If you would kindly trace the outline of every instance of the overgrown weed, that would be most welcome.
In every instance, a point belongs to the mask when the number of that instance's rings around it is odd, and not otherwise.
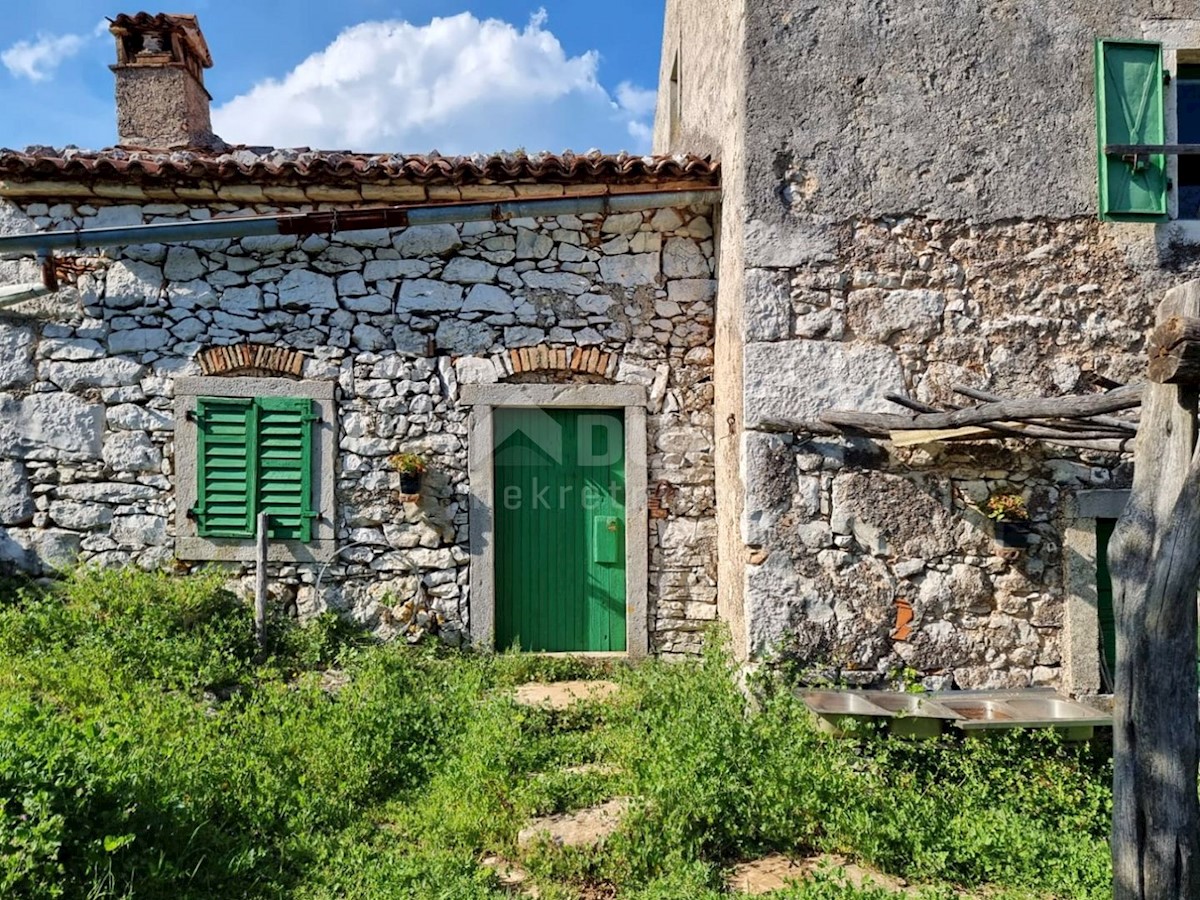
[[[1104,743],[1066,744],[1049,733],[1019,733],[979,740],[904,741],[868,734],[841,740],[818,732],[801,702],[780,684],[763,678],[752,712],[716,634],[697,663],[646,662],[638,667],[557,657],[493,656],[376,643],[330,616],[307,627],[274,622],[270,655],[261,659],[250,637],[249,611],[224,589],[220,572],[175,579],[131,570],[77,573],[51,589],[20,583],[0,598],[0,897],[482,898],[503,896],[492,873],[478,865],[485,853],[518,859],[517,832],[532,816],[569,811],[621,795],[634,799],[622,829],[598,850],[527,852],[525,862],[546,897],[578,895],[586,886],[644,900],[723,897],[723,872],[736,861],[768,853],[840,853],[894,875],[947,885],[926,889],[927,900],[952,897],[950,885],[995,885],[996,898],[1107,897],[1111,766]],[[557,712],[516,706],[510,692],[520,681],[603,676],[624,684],[616,698]],[[893,893],[849,886],[837,873],[824,873],[779,895],[797,900],[879,900]],[[331,666],[343,673],[335,690],[321,674]],[[603,767],[583,774],[565,771],[585,763]]]

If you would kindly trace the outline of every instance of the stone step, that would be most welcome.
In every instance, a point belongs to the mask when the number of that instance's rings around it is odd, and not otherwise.
[[[618,828],[622,817],[630,805],[630,797],[617,797],[597,806],[573,812],[534,818],[518,834],[518,846],[524,849],[544,840],[559,846],[587,848],[600,846]]]
[[[514,700],[519,705],[555,710],[563,710],[583,702],[606,700],[619,691],[619,684],[604,680],[575,680],[548,683],[532,682],[521,685],[516,690]]]

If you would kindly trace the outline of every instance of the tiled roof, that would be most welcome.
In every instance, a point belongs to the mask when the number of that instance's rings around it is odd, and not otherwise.
[[[157,150],[120,147],[97,151],[32,147],[22,151],[0,149],[0,178],[9,181],[113,181],[144,184],[183,184],[200,181],[236,185],[280,184],[345,186],[399,182],[417,185],[526,184],[617,184],[692,181],[714,185],[719,179],[719,163],[696,155],[651,156],[589,154],[503,154],[449,157],[439,155],[361,154],[349,152],[237,147],[218,152],[194,150]]]

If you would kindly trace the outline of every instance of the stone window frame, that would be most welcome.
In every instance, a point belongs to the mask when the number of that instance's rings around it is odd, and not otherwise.
[[[1187,55],[1189,61],[1200,61],[1200,19],[1155,19],[1142,22],[1142,36],[1144,40],[1160,42],[1163,47],[1163,70],[1171,75],[1171,82],[1164,91],[1165,142],[1169,144],[1178,142],[1177,76],[1180,54]],[[1168,192],[1168,221],[1157,224],[1159,231],[1174,241],[1190,244],[1200,244],[1200,219],[1178,219],[1178,189]],[[1168,156],[1166,160],[1166,173],[1172,184],[1178,186],[1178,156]]]
[[[1095,695],[1102,692],[1099,645],[1100,639],[1098,607],[1096,525],[1098,519],[1115,519],[1119,517],[1129,498],[1129,490],[1098,489],[1077,492],[1067,507],[1063,540],[1063,555],[1065,598],[1063,637],[1063,684],[1072,696]]]
[[[625,413],[626,555],[626,649],[622,655],[633,660],[647,656],[649,651],[649,629],[648,606],[649,562],[647,411],[647,391],[643,386],[603,385],[490,384],[462,386],[460,401],[469,408],[468,474],[470,489],[469,523],[470,573],[470,600],[469,631],[472,644],[491,653],[495,643],[495,581],[493,433],[494,409],[538,407],[620,409]]]
[[[336,417],[335,382],[256,377],[186,376],[175,381],[175,442],[176,557],[183,560],[242,562],[255,560],[256,551],[254,539],[200,537],[196,521],[187,515],[197,501],[197,427],[189,414],[195,412],[197,397],[257,398],[266,397],[310,399],[316,403],[320,416],[313,446],[313,483],[318,516],[314,522],[313,541],[307,542],[273,540],[268,544],[268,559],[277,562],[329,562],[336,554],[335,509]]]

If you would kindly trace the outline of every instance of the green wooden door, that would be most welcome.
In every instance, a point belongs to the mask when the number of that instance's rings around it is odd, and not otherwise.
[[[1113,687],[1113,677],[1116,655],[1116,631],[1112,584],[1108,561],[1108,548],[1117,520],[1113,519],[1096,519],[1097,607],[1100,641],[1102,688],[1111,691]]]
[[[497,648],[505,649],[517,642],[524,651],[622,651],[626,649],[625,590],[624,420],[622,411],[545,408],[499,408],[494,411],[494,447],[495,631]]]

